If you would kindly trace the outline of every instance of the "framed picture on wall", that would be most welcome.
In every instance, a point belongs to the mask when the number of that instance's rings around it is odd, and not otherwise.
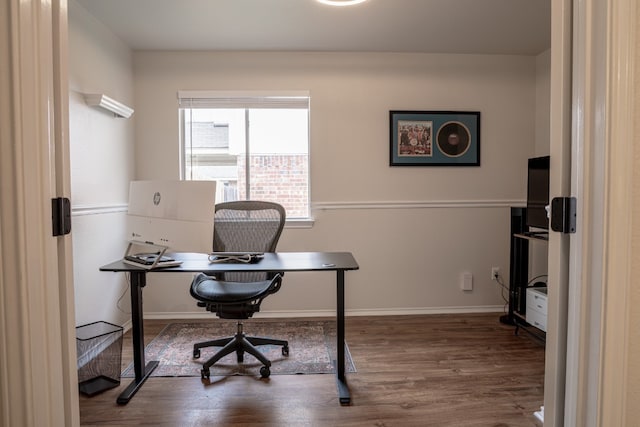
[[[390,166],[480,166],[480,112],[454,111],[390,111]]]

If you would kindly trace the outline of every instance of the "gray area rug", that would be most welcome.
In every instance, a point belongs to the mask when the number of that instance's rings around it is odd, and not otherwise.
[[[272,362],[270,369],[272,375],[311,374],[335,373],[333,362],[336,358],[336,328],[335,321],[264,321],[253,319],[244,322],[244,332],[249,336],[268,337],[287,340],[289,344],[289,356],[283,356],[279,346],[259,346],[260,351]],[[202,348],[200,359],[192,359],[193,343],[234,335],[236,328],[236,322],[216,320],[208,323],[174,323],[167,325],[159,335],[150,342],[145,351],[145,361],[158,360],[160,365],[152,372],[151,377],[199,377],[202,364],[221,348],[217,347]],[[211,376],[247,375],[259,376],[259,370],[262,364],[250,354],[245,353],[244,363],[238,365],[235,352],[223,358],[211,367]],[[348,347],[345,344],[345,372],[356,372]],[[134,377],[132,363],[121,373],[124,378]]]

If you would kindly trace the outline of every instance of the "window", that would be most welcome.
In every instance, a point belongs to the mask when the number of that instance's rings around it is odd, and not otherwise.
[[[310,218],[309,194],[309,97],[307,92],[267,93],[239,93],[199,91],[180,91],[178,95],[181,139],[181,173],[184,180],[215,180],[218,184],[218,200],[267,200],[282,204],[286,208],[288,219],[306,219]]]

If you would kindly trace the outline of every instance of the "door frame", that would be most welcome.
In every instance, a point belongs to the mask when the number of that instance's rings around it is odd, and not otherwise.
[[[0,61],[8,66],[0,76],[1,97],[0,102],[0,218],[0,254],[2,261],[0,277],[0,386],[0,424],[15,426],[79,425],[75,338],[74,297],[70,236],[53,237],[51,198],[62,196],[69,197],[68,85],[67,68],[67,0],[8,0],[0,3]]]
[[[606,65],[605,125],[603,131],[605,143],[604,169],[605,173],[604,195],[605,201],[602,261],[601,286],[594,286],[594,292],[598,291],[602,302],[602,324],[600,340],[600,352],[593,361],[599,374],[593,381],[598,393],[587,404],[595,403],[597,426],[627,425],[637,421],[630,411],[639,412],[631,407],[637,403],[629,388],[630,384],[637,384],[638,379],[629,375],[630,362],[632,354],[629,349],[632,339],[637,333],[633,326],[631,313],[639,311],[629,303],[634,289],[632,267],[634,258],[633,231],[634,227],[633,214],[639,195],[634,192],[634,170],[639,167],[639,157],[635,153],[639,142],[637,116],[639,102],[637,88],[639,32],[636,28],[639,8],[635,0],[610,0],[607,4],[606,15],[605,40],[607,56]]]
[[[638,34],[635,29],[637,7],[634,0],[575,0],[572,5],[572,64],[571,195],[578,199],[577,234],[571,235],[568,285],[566,373],[564,389],[558,388],[556,398],[562,392],[565,401],[556,400],[557,410],[547,424],[547,397],[545,388],[545,424],[594,426],[626,425],[627,402],[630,312],[629,298],[632,287],[631,267],[633,255],[631,238],[633,205],[634,143],[638,139],[631,124],[635,119],[634,85],[637,54],[635,50]]]

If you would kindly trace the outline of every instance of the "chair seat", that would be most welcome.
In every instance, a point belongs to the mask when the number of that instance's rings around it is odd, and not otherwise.
[[[224,303],[237,303],[250,301],[264,296],[270,289],[273,280],[260,281],[258,282],[231,282],[216,280],[204,274],[200,273],[194,279],[191,286],[191,293],[193,297],[203,302]]]

